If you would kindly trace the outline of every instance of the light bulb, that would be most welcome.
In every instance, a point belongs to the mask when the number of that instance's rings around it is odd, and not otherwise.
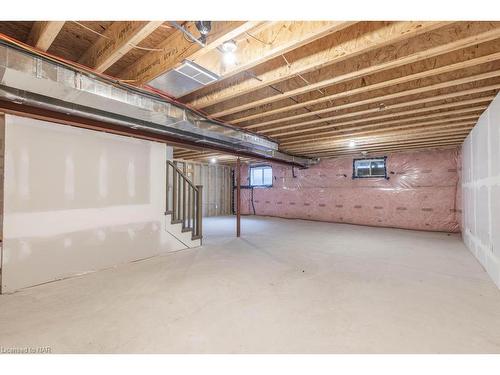
[[[236,62],[236,55],[232,52],[225,52],[223,55],[223,61],[225,65],[234,65]]]

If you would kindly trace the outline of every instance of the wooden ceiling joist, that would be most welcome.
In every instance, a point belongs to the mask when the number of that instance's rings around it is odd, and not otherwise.
[[[325,113],[331,112],[335,110],[344,109],[378,103],[384,103],[385,101],[428,92],[442,89],[446,89],[457,86],[492,78],[500,77],[500,69],[488,72],[446,81],[426,86],[418,87],[417,88],[374,97],[357,101],[351,101],[345,104],[339,105],[333,105],[330,107],[324,109],[313,111],[307,113],[308,116],[319,115]],[[300,116],[292,116],[287,119],[294,119]]]
[[[160,21],[142,22],[140,21],[122,21],[115,22],[105,30],[102,37],[86,51],[78,62],[100,72],[104,72],[117,61],[150,34],[164,22]]]
[[[433,114],[431,117],[427,115],[423,116],[411,117],[399,120],[365,124],[357,126],[356,125],[337,129],[329,132],[314,134],[305,134],[304,137],[311,136],[307,138],[303,138],[305,142],[316,137],[319,139],[323,136],[342,134],[362,134],[363,131],[386,129],[392,126],[406,126],[408,123],[417,125],[423,122],[436,121],[444,121],[449,119],[456,118],[460,115],[467,116],[471,118],[477,117],[488,107],[484,106],[482,107],[464,108],[459,110]],[[280,138],[281,145],[285,145],[289,141],[293,141],[299,139],[303,139],[300,137],[291,137],[289,138]]]
[[[376,90],[379,89],[394,86],[429,77],[451,72],[483,64],[497,60],[500,60],[500,52],[494,54],[480,57],[475,59],[471,59],[462,63],[445,66],[438,68],[401,77],[384,81],[374,84],[361,87],[351,90],[332,95],[330,95],[330,100],[337,100],[342,98]],[[322,119],[317,119],[315,123],[323,122]],[[288,127],[292,127],[294,125],[287,125]],[[252,126],[252,128],[256,128],[258,126]],[[262,130],[264,134],[267,130]],[[326,119],[323,121],[330,121]],[[277,129],[275,126],[273,129]]]
[[[283,132],[278,132],[284,127],[269,130],[273,132],[267,136],[276,137],[290,136],[296,134],[304,134],[312,131],[316,132],[316,131],[334,128],[346,124],[353,124],[371,121],[375,121],[411,115],[434,111],[443,110],[439,115],[451,114],[447,110],[454,107],[489,102],[494,99],[494,96],[484,96],[477,98],[449,103],[433,106],[429,106],[421,108],[398,112],[377,116],[373,116],[363,117],[363,118],[341,123],[332,123],[327,125],[310,127],[305,127],[305,125],[310,125],[311,122],[305,122],[298,125],[302,126],[296,130],[294,130]],[[480,110],[477,108],[485,108],[488,106],[483,106],[481,107],[471,107],[475,110]],[[330,120],[337,120],[337,117],[331,117]],[[469,110],[470,108],[464,108],[464,110]],[[388,112],[384,111],[378,110],[378,112]],[[406,117],[403,121],[407,121]],[[262,133],[266,133],[265,131],[261,131]]]
[[[339,31],[355,23],[350,21],[289,21],[285,22],[274,22],[268,27],[263,29],[259,32],[254,29],[250,32],[248,31],[244,34],[245,38],[241,38],[237,43],[238,48],[235,52],[235,64],[224,64],[219,51],[214,50],[194,60],[199,65],[203,67],[225,79],[238,73],[252,68],[259,64],[332,33]]]
[[[197,43],[190,40],[182,31],[178,30],[165,40],[155,47],[156,51],[151,51],[120,73],[120,78],[134,81],[138,84],[142,84],[150,81],[165,72],[173,68],[179,64],[185,59],[198,59],[204,54],[209,52],[219,46],[225,41],[233,38],[251,29],[262,22],[250,21],[246,22],[238,21],[214,21],[212,24],[212,29],[203,48]],[[193,22],[189,22],[184,27],[189,32],[194,35],[200,35]]]
[[[392,142],[396,145],[405,142],[416,142],[420,140],[424,140],[447,139],[451,137],[459,137],[464,139],[470,131],[471,127],[470,125],[468,126],[462,126],[455,129],[440,130],[439,133],[430,135],[427,133],[417,133],[409,135],[403,133],[397,134],[383,140],[366,142],[355,147],[350,147],[346,141],[340,144],[335,144],[327,148],[300,151],[298,154],[306,157],[317,157],[320,155],[335,153],[348,150],[366,151],[370,149],[374,149],[377,147],[387,146],[388,143]]]
[[[355,116],[359,116],[374,113],[378,113],[382,111],[389,111],[402,108],[423,105],[434,102],[464,97],[469,97],[477,94],[492,93],[491,97],[495,97],[496,91],[500,89],[500,83],[498,84],[485,86],[463,91],[453,92],[410,101],[405,101],[393,104],[385,103],[383,107],[378,106],[374,108],[365,109],[351,112],[343,113],[336,116],[332,116],[333,119],[341,119]],[[262,126],[276,124],[281,122],[285,119],[279,119],[262,123]],[[272,129],[277,130],[290,128],[287,124],[285,128],[281,126],[277,127],[273,126]],[[332,108],[331,111],[337,112],[344,108]],[[257,125],[245,127],[247,129],[260,127]],[[305,115],[300,118],[306,117]],[[264,132],[261,129],[260,132]]]
[[[414,131],[425,129],[433,131],[437,128],[443,128],[474,124],[480,116],[478,115],[474,115],[470,116],[464,116],[446,119],[442,119],[389,127],[369,130],[352,131],[342,134],[337,133],[337,134],[314,138],[306,139],[302,141],[293,141],[280,143],[280,146],[289,151],[293,149],[299,149],[304,150],[310,148],[320,147],[323,145],[330,146],[333,141],[340,139],[349,140],[358,139],[359,137],[374,136],[382,136],[385,134],[401,133],[408,134]]]
[[[369,145],[362,147],[348,148],[350,147],[340,148],[336,150],[331,150],[319,152],[313,152],[305,153],[304,157],[318,158],[337,157],[348,154],[356,154],[362,157],[364,151],[368,157],[379,152],[386,152],[390,150],[400,150],[405,148],[417,146],[422,147],[433,145],[453,144],[457,146],[460,145],[467,136],[467,132],[461,132],[454,135],[433,138],[418,138],[411,140],[397,140],[390,143],[384,143]]]
[[[33,25],[28,38],[27,43],[41,50],[46,51],[48,50],[59,33],[63,27],[66,21],[36,21]]]
[[[439,133],[430,135],[429,133],[419,133],[410,138],[402,135],[397,135],[377,140],[366,140],[362,142],[358,142],[355,147],[350,147],[347,142],[339,143],[335,144],[328,148],[309,150],[303,152],[304,155],[316,155],[337,152],[354,149],[360,151],[370,149],[374,149],[392,144],[397,145],[407,143],[429,141],[433,141],[452,138],[464,138],[470,129],[470,127],[464,126],[454,131],[449,129],[440,131]]]
[[[340,152],[332,154],[324,154],[317,157],[321,158],[330,158],[355,157],[359,158],[387,156],[393,153],[399,152],[403,152],[419,151],[433,149],[455,149],[460,146],[464,139],[459,140],[447,142],[443,142],[416,144],[403,146],[383,147],[379,149],[375,150],[370,150],[366,155],[362,155],[360,151],[352,151]]]
[[[271,70],[265,72],[257,76],[258,79],[243,79],[237,83],[201,97],[187,102],[198,108],[204,108],[251,92],[267,86],[275,84],[290,77],[300,75],[369,51],[398,42],[448,24],[444,22],[411,22],[371,22],[359,23],[320,40],[316,41],[305,47],[312,53],[304,54],[294,61],[289,55],[290,64],[283,64]]]
[[[354,153],[361,154],[362,151],[371,152],[377,152],[381,150],[398,149],[406,147],[433,145],[452,143],[456,144],[462,142],[466,136],[466,131],[462,131],[454,135],[445,135],[433,138],[429,137],[420,137],[410,140],[397,140],[391,141],[381,144],[367,144],[360,147],[351,148],[347,147],[334,150],[313,153],[309,153],[306,155],[317,157],[323,157],[335,155],[336,156],[344,154]]]
[[[386,150],[392,148],[396,148],[419,145],[439,144],[464,141],[465,135],[465,131],[459,134],[439,137],[432,138],[428,137],[417,138],[412,140],[397,140],[386,142],[382,144],[366,144],[359,147],[351,148],[346,147],[342,148],[333,149],[327,152],[323,152],[309,153],[309,155],[314,155],[317,157],[323,157],[327,155],[346,153],[352,152],[357,153],[361,153],[361,151],[369,151]]]
[[[212,113],[210,112],[211,116],[219,118],[249,109],[262,106],[306,93],[350,80],[379,72],[418,61],[423,58],[427,59],[447,52],[477,44],[477,40],[486,41],[500,37],[500,27],[498,27],[478,35],[460,40],[456,40],[448,44],[435,47],[425,51],[425,54],[419,51],[408,56],[380,64],[374,67],[365,69],[361,69],[356,72],[342,76],[337,76],[314,84],[308,85],[280,94],[273,95],[263,99],[252,101],[242,105],[233,105],[228,109]],[[498,59],[498,55],[496,53],[492,55],[478,58],[473,62],[467,60],[454,64],[446,65],[436,69],[415,74],[424,77],[428,75],[434,75],[460,69]],[[335,100],[331,96],[325,95],[321,102]]]

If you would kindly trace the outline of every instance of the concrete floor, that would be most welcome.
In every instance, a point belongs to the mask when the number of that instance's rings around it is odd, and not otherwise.
[[[206,238],[204,247],[158,257],[83,276],[38,286],[10,295],[0,296],[0,347],[50,346],[53,352],[90,353],[500,353],[500,293],[457,235],[256,217],[243,218],[241,239],[234,238],[234,218],[208,218],[204,223]]]

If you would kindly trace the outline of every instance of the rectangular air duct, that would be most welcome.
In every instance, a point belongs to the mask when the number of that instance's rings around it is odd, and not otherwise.
[[[303,166],[307,166],[317,160],[290,155],[279,151],[275,141],[267,137],[212,120],[194,111],[170,101],[154,93],[86,72],[3,42],[0,45],[0,99],[16,103],[95,120],[130,128],[168,135],[181,141],[194,142],[200,145],[214,146],[237,153],[244,153]]]
[[[218,80],[220,78],[214,73],[213,73],[191,61],[185,60],[182,65],[163,74],[151,81],[149,85],[165,92],[177,98],[185,95],[202,87]]]

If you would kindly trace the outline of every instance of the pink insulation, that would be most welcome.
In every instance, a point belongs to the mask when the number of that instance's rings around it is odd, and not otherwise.
[[[352,179],[353,158],[326,159],[308,169],[301,169],[279,164],[272,164],[273,172],[273,188],[254,188],[253,204],[257,215],[263,215],[324,221],[434,231],[459,232],[460,226],[457,219],[460,209],[457,205],[457,194],[460,203],[460,196],[457,190],[458,177],[457,162],[459,155],[459,149],[393,153],[387,156],[387,172],[389,179],[379,178]],[[253,214],[250,189],[242,189],[242,214]],[[248,185],[248,166],[243,165],[241,185]]]

